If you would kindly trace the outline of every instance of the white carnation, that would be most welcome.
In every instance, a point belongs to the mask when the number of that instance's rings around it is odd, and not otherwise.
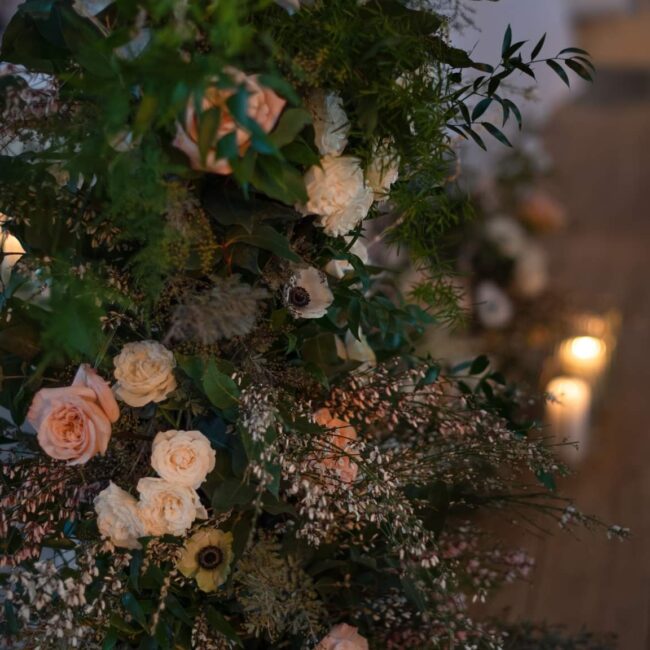
[[[373,202],[373,191],[365,181],[359,158],[344,156],[340,157],[326,156],[321,161],[321,166],[312,167],[305,176],[305,184],[308,196],[307,205],[297,207],[304,214],[319,214],[319,224],[329,236],[345,236],[366,217]]]
[[[341,97],[336,94],[318,90],[313,93],[307,100],[306,105],[312,116],[315,135],[315,143],[321,155],[338,155],[342,154],[348,142],[348,135],[350,128],[350,123],[344,110]]]
[[[95,508],[97,515],[97,523],[100,534],[110,539],[115,546],[134,549],[141,548],[137,538],[145,536],[147,532],[138,511],[137,502],[135,498],[112,482],[110,482],[108,487],[98,494],[94,501]]]
[[[163,432],[159,432],[154,439],[152,447],[151,464],[154,470],[166,481],[196,489],[203,483],[207,476],[215,467],[216,455],[207,437],[198,431],[182,431],[170,430]]]

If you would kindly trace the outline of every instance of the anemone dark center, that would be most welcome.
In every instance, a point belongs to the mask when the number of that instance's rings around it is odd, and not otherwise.
[[[206,546],[199,551],[197,555],[197,560],[200,567],[204,569],[211,570],[215,569],[222,564],[224,558],[222,550],[216,546]]]
[[[304,307],[308,305],[310,301],[310,295],[308,291],[302,287],[298,286],[291,289],[289,295],[289,300],[291,304],[297,307]]]

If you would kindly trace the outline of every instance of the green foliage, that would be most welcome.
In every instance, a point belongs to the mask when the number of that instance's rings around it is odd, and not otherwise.
[[[543,62],[565,79],[565,67],[586,79],[593,68],[583,51],[570,49],[542,60],[543,37],[526,59],[508,27],[499,64],[493,67],[448,44],[444,17],[397,0],[309,2],[293,15],[266,0],[115,0],[93,17],[68,0],[26,0],[6,30],[0,58],[54,76],[57,110],[40,111],[13,91],[23,83],[14,74],[0,78],[0,110],[19,102],[7,129],[28,146],[15,157],[0,149],[0,210],[9,216],[2,226],[20,239],[26,251],[2,290],[0,332],[3,378],[0,400],[20,427],[37,388],[66,385],[77,362],[91,363],[107,377],[111,359],[126,343],[148,339],[164,342],[175,353],[177,386],[166,400],[136,408],[124,405],[106,456],[57,476],[56,486],[76,508],[59,518],[39,502],[2,541],[9,555],[28,547],[28,522],[52,525],[43,544],[91,552],[88,595],[105,603],[96,620],[79,621],[104,635],[103,648],[190,648],[196,633],[242,648],[301,647],[316,643],[336,620],[354,622],[377,647],[395,632],[378,624],[395,605],[419,637],[411,647],[447,647],[438,630],[452,628],[491,649],[495,638],[455,608],[474,583],[438,546],[456,509],[506,500],[507,479],[522,469],[552,491],[555,466],[521,414],[516,390],[507,386],[482,355],[443,377],[440,363],[411,356],[418,339],[432,322],[459,320],[458,295],[448,277],[444,237],[449,228],[472,215],[447,189],[454,156],[450,132],[485,146],[484,133],[509,146],[503,126],[523,120],[517,105],[502,92],[515,72],[534,77],[534,65]],[[206,527],[219,527],[233,535],[234,568],[229,580],[216,593],[200,594],[191,578],[179,580],[174,564],[184,540],[178,537],[145,538],[129,557],[88,544],[99,539],[91,498],[112,479],[134,492],[138,478],[147,474],[152,437],[170,428],[202,431],[217,452],[215,466],[197,495],[211,511]],[[352,253],[353,240],[328,236],[313,218],[295,208],[307,201],[304,173],[320,161],[306,99],[314,89],[338,93],[351,126],[345,154],[359,157],[364,170],[387,142],[400,162],[400,177],[385,203],[376,202],[368,218],[390,215],[381,239],[408,250],[422,275],[407,301],[382,284],[386,274]],[[260,296],[241,335],[229,336],[207,322],[188,330],[218,334],[177,340],[170,324],[176,319],[227,319],[230,315],[202,309],[222,280],[233,279]],[[327,279],[333,300],[321,318],[299,318],[286,296],[292,272],[305,264],[323,269],[332,260],[347,261],[346,271]],[[250,115],[251,90],[232,70],[242,70],[287,103],[268,134]],[[346,449],[345,437],[314,423],[312,414],[321,404],[355,424],[360,451]],[[358,470],[358,482],[338,492],[319,475],[323,465]],[[340,348],[349,332],[357,344],[366,338],[380,365],[343,355]],[[23,444],[26,471],[40,458],[36,441],[9,424],[8,440]],[[194,134],[198,156],[192,161],[172,144],[180,129]],[[35,275],[51,288],[44,301],[18,294]],[[208,175],[199,169],[214,155],[233,173]],[[3,625],[14,635],[20,621],[7,599]],[[486,449],[482,427],[498,430],[497,442]],[[486,119],[495,106],[503,111],[500,127]],[[447,439],[443,425],[466,436],[459,442]],[[117,577],[124,589],[101,589]],[[219,102],[203,102],[216,88]],[[52,460],[42,474],[63,467]],[[12,472],[7,488],[22,484]],[[482,596],[493,584],[474,589]],[[349,237],[362,236],[363,223]],[[188,109],[197,119],[187,126]]]

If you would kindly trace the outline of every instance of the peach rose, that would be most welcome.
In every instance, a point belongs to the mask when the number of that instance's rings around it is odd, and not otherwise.
[[[201,110],[206,111],[212,108],[220,108],[220,121],[212,145],[207,152],[206,159],[202,161],[199,149],[199,131],[200,115],[197,115],[194,100],[191,96],[186,109],[184,125],[177,124],[177,133],[172,145],[187,154],[193,169],[224,175],[232,174],[232,169],[227,159],[217,157],[217,143],[225,136],[234,132],[240,156],[245,154],[251,143],[251,133],[244,127],[237,124],[226,103],[228,99],[236,93],[236,88],[220,88],[216,86],[211,86],[206,89],[201,102]],[[232,78],[233,86],[244,85],[249,94],[248,99],[247,116],[256,122],[264,132],[269,133],[275,125],[284,107],[287,102],[270,89],[259,84],[257,75],[249,75],[229,67],[225,72]]]
[[[97,453],[105,453],[111,434],[111,424],[119,418],[119,407],[108,384],[88,364],[83,364],[79,368],[71,386],[51,389],[41,389],[34,397],[26,419],[36,429],[38,442],[46,453],[54,459],[67,460],[73,465],[86,463]]]
[[[315,650],[369,650],[368,641],[358,633],[357,628],[346,624],[339,624],[332,628],[325,638],[320,641]]]
[[[322,408],[314,413],[314,421],[319,425],[327,429],[329,433],[326,445],[319,456],[315,461],[315,466],[323,469],[329,474],[335,474],[343,483],[353,483],[356,479],[358,471],[358,465],[349,457],[355,455],[352,446],[357,437],[356,430],[346,422],[333,416],[328,408]]]

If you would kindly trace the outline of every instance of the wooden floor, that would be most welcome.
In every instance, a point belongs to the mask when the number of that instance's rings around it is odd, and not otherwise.
[[[575,629],[584,625],[593,630],[617,632],[620,650],[650,650],[650,22],[648,26],[648,70],[631,72],[623,66],[606,68],[595,88],[576,104],[561,110],[551,121],[544,136],[557,164],[557,173],[548,186],[567,203],[571,225],[550,241],[555,284],[565,289],[578,307],[602,309],[617,307],[624,317],[618,351],[599,416],[592,431],[591,447],[576,476],[564,482],[563,491],[574,496],[583,510],[632,529],[633,537],[626,543],[608,541],[602,536],[582,535],[578,541],[559,531],[552,537],[540,540],[529,537],[522,540],[539,562],[531,584],[514,587],[499,597],[498,606],[510,608],[510,617],[565,623]]]

